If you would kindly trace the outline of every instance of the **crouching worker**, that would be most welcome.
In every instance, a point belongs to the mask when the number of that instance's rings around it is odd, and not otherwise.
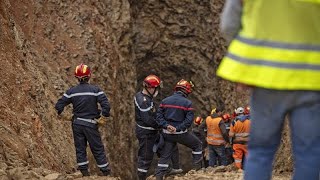
[[[101,117],[100,112],[105,117],[109,117],[110,108],[108,100],[105,94],[99,87],[91,85],[88,82],[92,73],[90,69],[87,65],[81,64],[76,67],[75,73],[75,77],[78,79],[79,83],[77,86],[73,87],[66,91],[63,95],[58,101],[55,106],[55,107],[59,116],[63,111],[65,106],[72,103],[73,107],[73,115],[72,126],[74,141],[75,145],[78,168],[81,172],[83,176],[89,176],[88,166],[87,151],[86,153],[87,143],[88,143],[96,161],[98,166],[103,174],[104,176],[110,175],[110,171],[109,164],[106,157],[103,143],[102,143],[100,134],[98,130],[98,119]],[[98,109],[98,103],[100,104],[101,110]]]

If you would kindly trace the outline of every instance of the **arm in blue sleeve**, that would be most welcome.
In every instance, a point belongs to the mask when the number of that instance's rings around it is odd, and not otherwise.
[[[186,109],[186,115],[184,120],[181,124],[176,127],[177,131],[184,131],[190,127],[193,121],[194,115],[193,109],[191,103],[190,106],[189,106],[187,111]]]
[[[68,94],[71,94],[67,91],[57,102],[55,106],[55,110],[56,109],[58,114],[60,115],[63,111],[65,106],[69,105],[71,102],[71,96],[70,98]]]
[[[98,92],[102,94],[98,95],[97,100],[101,107],[102,111],[102,115],[106,117],[109,117],[110,115],[110,105],[108,100],[107,97],[103,91],[100,91]]]
[[[241,26],[242,7],[241,0],[226,0],[226,2],[224,6],[223,11],[221,15],[221,19],[220,28],[222,33],[227,41],[227,43],[228,45],[231,41],[238,33],[242,27]]]
[[[164,115],[164,108],[160,106],[158,109],[156,117],[156,121],[159,126],[165,129],[167,128],[168,124],[165,120]]]

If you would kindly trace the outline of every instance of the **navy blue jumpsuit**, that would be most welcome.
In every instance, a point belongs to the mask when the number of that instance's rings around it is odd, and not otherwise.
[[[191,125],[193,121],[194,115],[192,106],[192,102],[186,98],[186,96],[183,92],[177,91],[173,95],[166,98],[162,101],[157,112],[156,122],[163,128],[163,133],[165,141],[165,145],[161,153],[156,170],[156,176],[162,177],[168,172],[169,162],[172,155],[173,149],[178,143],[182,144],[192,149],[193,161],[195,167],[201,167],[202,153],[202,144],[200,140],[194,135],[187,130]],[[177,129],[175,133],[171,133],[165,129],[169,125],[173,126]]]
[[[73,107],[73,114],[72,127],[75,145],[77,162],[79,170],[87,170],[89,161],[88,162],[86,148],[88,143],[97,163],[97,165],[101,171],[109,171],[109,164],[106,157],[103,143],[102,142],[100,134],[98,130],[97,121],[101,114],[106,117],[109,117],[110,110],[110,106],[107,98],[104,92],[100,90],[100,88],[96,86],[88,84],[87,82],[81,82],[80,84],[67,90],[63,95],[58,101],[55,106],[56,109],[59,115],[63,112],[65,106],[72,103]],[[100,111],[98,107],[99,102],[101,109]]]

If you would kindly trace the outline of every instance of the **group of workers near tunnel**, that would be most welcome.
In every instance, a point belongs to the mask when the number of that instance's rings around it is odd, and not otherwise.
[[[252,1],[232,0],[226,0],[221,17],[221,30],[229,44],[228,51],[222,60],[215,75],[238,84],[239,89],[246,88],[250,90],[251,121],[244,120],[249,124],[244,123],[242,118],[236,120],[233,126],[230,130],[229,135],[234,134],[233,144],[235,163],[240,163],[241,157],[236,155],[239,149],[245,149],[246,137],[245,131],[237,132],[250,125],[250,139],[248,143],[249,154],[246,161],[244,175],[244,180],[268,180],[272,178],[273,163],[274,157],[281,142],[281,137],[285,119],[289,120],[293,159],[293,180],[319,180],[320,164],[320,123],[319,119],[320,107],[320,27],[319,15],[320,9],[320,0],[256,0]],[[158,179],[162,179],[168,172],[169,164],[172,164],[172,169],[180,171],[177,143],[183,144],[192,149],[193,161],[195,168],[202,167],[203,161],[203,149],[204,143],[189,130],[195,118],[191,101],[187,97],[191,92],[192,84],[184,80],[179,81],[174,88],[174,94],[162,100],[158,108],[153,102],[153,97],[158,93],[161,82],[157,76],[148,76],[144,82],[144,89],[136,94],[134,100],[136,115],[136,135],[139,141],[138,162],[138,175],[140,179],[145,179],[155,152],[160,156],[155,174]],[[97,125],[102,121],[100,116],[108,117],[110,113],[110,108],[108,100],[104,92],[99,88],[88,83],[91,73],[89,66],[82,64],[76,67],[75,75],[79,81],[78,85],[67,90],[54,106],[60,116],[66,106],[72,102],[73,110],[72,127],[78,167],[84,176],[89,175],[86,148],[88,143],[99,167],[103,175],[110,175],[110,166],[107,160]],[[213,118],[202,123],[207,125],[207,141],[218,143],[208,145],[215,158],[222,151],[220,147],[229,148],[228,137],[225,133],[218,136],[218,131],[224,132],[221,119]],[[217,107],[215,115],[219,117]],[[214,164],[217,160],[212,160],[210,164]],[[225,145],[217,144],[222,141]],[[100,111],[97,104],[101,106]]]
[[[166,175],[182,173],[179,162],[179,152],[177,143],[184,145],[192,149],[194,170],[210,166],[212,167],[220,165],[225,166],[234,162],[235,166],[241,170],[243,167],[243,159],[247,154],[247,143],[249,138],[250,118],[250,108],[237,107],[231,117],[230,114],[223,114],[224,109],[220,107],[214,108],[204,122],[202,116],[195,117],[191,101],[187,99],[192,90],[193,84],[183,79],[178,82],[175,86],[173,95],[163,99],[158,107],[153,101],[153,98],[157,96],[162,83],[159,77],[155,75],[148,75],[143,82],[143,90],[137,93],[134,98],[136,119],[136,136],[139,142],[138,158],[137,173],[140,180],[146,179],[148,171],[151,165],[155,152],[159,158],[155,173],[157,180],[163,179]],[[205,154],[209,154],[209,161],[208,163]],[[187,130],[191,128],[191,133]],[[209,153],[205,153],[207,148]]]

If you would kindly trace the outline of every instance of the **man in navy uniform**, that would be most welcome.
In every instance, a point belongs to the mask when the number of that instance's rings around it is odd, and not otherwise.
[[[194,117],[193,109],[191,101],[186,98],[191,93],[193,84],[187,81],[182,79],[176,85],[174,94],[164,99],[161,103],[157,112],[157,116],[156,120],[159,125],[163,128],[163,133],[165,144],[160,156],[160,158],[156,170],[156,180],[162,180],[165,175],[167,174],[170,160],[174,151],[173,150],[178,143],[182,144],[192,149],[193,163],[196,169],[201,168],[202,156],[202,144],[200,140],[193,134],[188,132],[187,130],[191,125],[193,121]]]
[[[162,84],[160,78],[155,75],[149,75],[144,79],[143,84],[143,90],[136,93],[134,98],[135,108],[136,130],[136,136],[139,142],[137,169],[138,179],[141,180],[145,180],[147,176],[148,171],[151,165],[154,155],[153,147],[159,137],[159,127],[155,120],[156,108],[152,98],[156,97]],[[183,171],[179,167],[179,155],[178,149],[176,146],[173,151],[174,155],[172,159],[173,173],[180,173]]]
[[[100,134],[98,130],[98,120],[101,116],[100,113],[105,117],[109,117],[110,110],[110,106],[107,98],[105,94],[99,87],[88,84],[91,74],[91,70],[86,64],[81,64],[76,67],[75,73],[75,77],[78,79],[79,83],[77,86],[73,87],[66,91],[56,104],[55,107],[59,115],[63,112],[65,106],[72,103],[73,107],[73,114],[72,127],[74,140],[76,151],[76,155],[78,167],[78,170],[80,170],[83,176],[89,176],[88,167],[88,162],[86,149],[88,143],[97,163],[97,165],[105,176],[109,175],[111,171],[110,172],[109,164],[107,161],[103,143],[102,143]],[[101,105],[101,111],[98,107],[98,103]]]

